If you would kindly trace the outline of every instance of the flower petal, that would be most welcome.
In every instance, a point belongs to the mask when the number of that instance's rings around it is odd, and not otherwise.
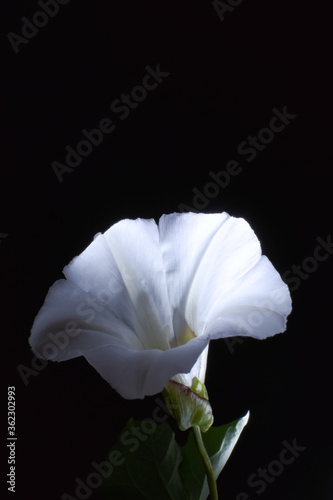
[[[139,351],[129,348],[120,343],[116,344],[108,345],[83,353],[87,359],[101,375],[115,390],[125,398],[129,399],[142,398],[146,395],[153,395],[162,391],[166,384],[174,375],[185,372],[189,372],[208,344],[210,338],[195,338],[184,345],[163,351],[154,349]]]
[[[59,280],[51,288],[40,311],[35,319],[29,341],[34,352],[40,357],[54,361],[62,361],[83,355],[105,380],[125,398],[142,398],[146,395],[152,395],[161,391],[171,377],[178,373],[189,372],[202,352],[208,346],[209,338],[193,339],[185,345],[168,350],[150,349],[146,350],[134,332],[106,308],[88,322],[86,318],[75,313],[78,307],[86,300],[88,293],[83,291],[74,284],[65,280]]]
[[[175,332],[183,331],[185,319],[196,335],[202,335],[204,326],[198,320],[205,317],[209,310],[210,304],[217,298],[223,303],[234,283],[256,264],[260,258],[261,252],[260,244],[253,231],[245,220],[231,217],[227,213],[217,214],[199,214],[188,213],[165,215],[160,219],[160,238],[165,267],[171,305],[175,310],[174,323]]]
[[[205,382],[205,378],[206,374],[208,353],[209,347],[208,343],[206,347],[202,352],[195,363],[192,367],[190,372],[186,373],[179,373],[171,378],[172,379],[188,387],[191,387],[193,378],[195,377],[199,379],[203,383]],[[199,338],[208,340],[211,337],[207,336],[203,336]]]
[[[169,341],[173,340],[173,332],[164,272],[161,256],[158,245],[159,237],[157,226],[153,220],[136,219],[138,220],[124,220],[114,225],[103,235],[98,235],[92,243],[64,269],[65,276],[84,290],[88,291],[97,298],[99,305],[106,296],[112,311],[135,331],[146,349],[153,348],[166,349],[170,347]]]
[[[171,316],[171,312],[163,263],[159,245],[159,233],[158,228],[154,220],[137,219],[133,220],[126,219],[112,226],[104,235],[108,245],[116,262],[136,313],[140,330],[140,336],[145,339],[144,343],[146,348],[168,349],[174,337]]]
[[[96,311],[90,305],[95,297],[66,280],[57,280],[49,290],[44,303],[34,321],[29,342],[35,353],[44,358],[60,361],[76,357],[81,355],[81,349],[93,348],[101,343],[106,343],[112,338],[118,338],[131,347],[139,349],[144,348],[141,341],[133,330],[113,313],[107,306]],[[83,331],[94,331],[94,336],[89,339],[83,335]]]
[[[212,338],[219,338],[231,336],[249,336],[261,339],[283,332],[286,328],[287,318],[291,311],[291,299],[288,287],[282,280],[280,276],[266,256],[262,256],[258,263],[243,276],[234,283],[223,300],[219,300],[218,290],[212,290],[217,298],[203,306],[204,314],[198,320],[201,330]],[[213,287],[217,284],[212,283]]]

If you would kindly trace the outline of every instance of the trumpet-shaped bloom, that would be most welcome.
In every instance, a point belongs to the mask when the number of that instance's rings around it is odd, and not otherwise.
[[[92,243],[63,270],[66,279],[59,280],[51,287],[33,325],[29,341],[33,350],[38,356],[56,361],[62,361],[83,355],[106,381],[126,399],[139,398],[160,392],[171,378],[190,387],[193,376],[204,382],[209,340],[234,336],[248,336],[263,339],[285,330],[287,317],[291,310],[291,301],[288,288],[268,259],[262,255],[259,241],[250,226],[244,219],[232,217],[226,213],[214,214],[176,213],[162,216],[158,225],[152,219],[121,220],[103,234],[96,235]]]

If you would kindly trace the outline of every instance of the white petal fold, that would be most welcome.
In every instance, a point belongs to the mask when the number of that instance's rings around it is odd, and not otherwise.
[[[186,373],[190,372],[200,355],[205,349],[209,342],[208,338],[197,338],[190,341],[186,344],[169,350],[161,351],[156,349],[139,351],[127,348],[128,346],[112,344],[92,350],[84,354],[86,358],[98,371],[105,380],[125,398],[131,399],[142,398],[146,395],[153,395],[162,391],[166,384],[174,375],[185,372]]]
[[[59,280],[50,289],[43,306],[35,320],[30,338],[30,344],[35,354],[40,357],[54,361],[63,361],[83,355],[105,380],[125,398],[142,398],[146,395],[152,395],[161,391],[165,386],[170,378],[179,373],[189,372],[208,344],[209,338],[195,338],[184,345],[171,349],[164,350],[156,349],[144,349],[136,334],[106,308],[96,314],[95,318],[75,314],[76,309],[90,296],[74,284],[64,280]]]
[[[262,339],[285,330],[287,316],[291,310],[291,301],[288,288],[267,258],[261,255],[260,242],[249,225],[244,219],[232,217],[225,213],[219,214],[188,214],[164,215],[160,221],[160,237],[170,301],[174,314],[175,332],[182,330],[183,325],[187,323],[197,336],[209,334],[212,338],[218,338],[239,335],[247,335]]]

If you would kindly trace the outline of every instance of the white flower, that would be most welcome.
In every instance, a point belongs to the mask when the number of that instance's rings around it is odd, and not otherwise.
[[[194,375],[204,383],[209,340],[240,335],[263,339],[285,330],[287,317],[291,310],[291,301],[288,288],[267,258],[261,255],[260,243],[245,219],[230,217],[227,213],[215,214],[176,213],[162,216],[158,226],[154,220],[121,220],[103,234],[97,235],[92,243],[63,270],[66,279],[59,280],[50,288],[43,306],[35,319],[29,341],[33,350],[38,356],[56,361],[62,361],[83,355],[105,380],[125,398],[140,398],[160,392],[171,378],[190,386]]]

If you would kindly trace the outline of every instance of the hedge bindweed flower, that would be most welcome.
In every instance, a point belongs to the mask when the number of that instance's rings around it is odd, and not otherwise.
[[[259,241],[250,226],[244,219],[232,217],[226,213],[214,214],[175,213],[161,216],[158,226],[153,219],[121,220],[103,234],[97,234],[92,243],[63,270],[66,279],[59,280],[50,288],[44,303],[34,322],[29,340],[33,350],[40,357],[57,361],[83,356],[115,390],[125,398],[141,398],[161,392],[170,379],[190,387],[195,378],[204,384],[209,340],[241,335],[263,339],[284,331],[286,327],[286,319],[291,310],[289,289],[268,259],[262,255]]]

